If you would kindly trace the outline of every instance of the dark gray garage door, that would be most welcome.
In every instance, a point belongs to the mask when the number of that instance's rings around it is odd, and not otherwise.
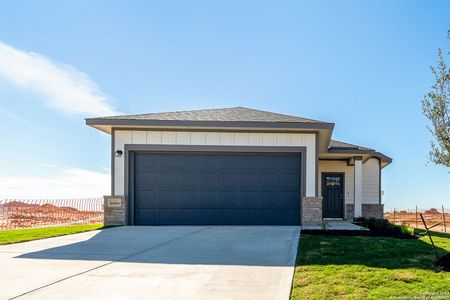
[[[134,191],[134,223],[138,225],[300,225],[300,180],[301,160],[300,155],[272,154],[200,154],[178,153],[134,153],[134,178],[131,187]]]

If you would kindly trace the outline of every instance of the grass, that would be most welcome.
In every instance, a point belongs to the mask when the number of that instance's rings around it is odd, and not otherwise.
[[[291,299],[393,299],[403,297],[420,297],[428,299],[450,299],[450,272],[439,272],[435,270],[434,265],[435,256],[427,235],[417,240],[406,240],[383,237],[342,236],[301,235],[299,249],[294,276]],[[450,235],[441,233],[432,233],[434,243],[439,249],[439,255],[441,256],[450,251]]]
[[[24,242],[52,237],[60,236],[95,230],[104,228],[103,224],[91,224],[89,225],[80,225],[64,226],[56,227],[36,228],[16,230],[12,230],[0,231],[0,245]]]

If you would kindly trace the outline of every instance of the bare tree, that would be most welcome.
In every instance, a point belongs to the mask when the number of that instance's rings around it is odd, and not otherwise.
[[[431,88],[431,91],[426,95],[422,101],[423,113],[432,123],[427,127],[435,139],[431,143],[431,149],[429,153],[429,160],[436,164],[450,167],[450,70],[447,66],[441,49],[439,47],[438,52],[438,64],[435,66],[431,66],[431,71],[434,76],[436,81]],[[447,34],[450,41],[450,29]]]

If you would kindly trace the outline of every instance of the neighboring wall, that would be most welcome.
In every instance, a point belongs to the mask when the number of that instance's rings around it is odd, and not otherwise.
[[[380,192],[379,164],[379,160],[375,158],[371,158],[362,165],[362,204],[378,204],[380,200],[379,196]],[[322,172],[330,172],[345,173],[345,192],[345,204],[354,204],[354,167],[347,165],[347,161],[331,160],[319,160],[319,196],[322,196],[322,189],[321,191],[322,183]]]
[[[155,144],[178,145],[212,145],[235,146],[293,146],[300,147],[302,146],[307,148],[306,159],[306,196],[315,197],[316,181],[315,182],[316,173],[316,135],[313,133],[269,133],[247,132],[225,132],[169,131],[122,130],[114,130],[114,146],[113,153],[117,150],[124,150],[124,144]],[[120,157],[114,157],[114,170],[115,174],[114,183],[114,195],[124,195],[124,154]]]

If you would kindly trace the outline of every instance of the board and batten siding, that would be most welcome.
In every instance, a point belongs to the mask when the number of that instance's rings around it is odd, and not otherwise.
[[[362,204],[376,204],[380,203],[380,187],[379,160],[375,158],[371,158],[365,162],[362,166]]]
[[[242,132],[217,132],[181,131],[119,130],[115,129],[114,153],[117,150],[124,150],[125,144],[186,145],[243,146],[283,146],[306,147],[306,196],[314,197],[316,186],[315,178],[316,174],[316,135],[307,133],[276,133]],[[124,195],[124,182],[125,174],[124,155],[120,157],[114,157],[114,195]]]
[[[345,204],[354,204],[354,166],[348,165],[346,161],[338,160],[319,160],[319,196],[322,196],[322,173],[345,173],[344,184]],[[378,204],[380,200],[379,195],[380,191],[379,162],[377,158],[371,158],[362,164],[362,204]]]

